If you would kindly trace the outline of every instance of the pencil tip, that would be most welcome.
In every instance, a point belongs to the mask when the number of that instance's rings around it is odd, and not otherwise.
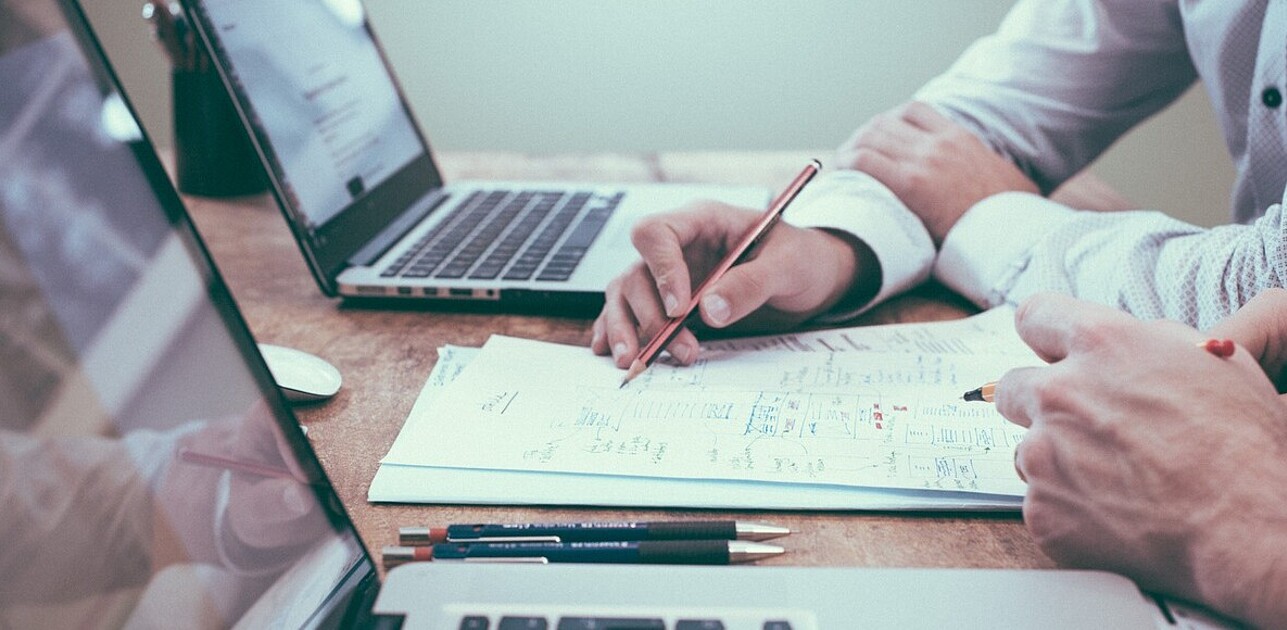
[[[619,388],[620,389],[630,382],[647,368],[646,364],[636,359],[630,366]]]
[[[962,397],[963,400],[969,402],[983,402],[984,400],[982,388],[976,388],[976,389],[965,392]]]

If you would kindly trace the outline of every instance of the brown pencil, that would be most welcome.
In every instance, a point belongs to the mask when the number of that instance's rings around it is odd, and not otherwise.
[[[666,323],[639,352],[629,368],[621,384],[621,388],[647,369],[680,331],[684,322],[697,308],[706,290],[735,265],[742,262],[779,221],[783,212],[821,168],[821,163],[813,159],[771,204],[759,220],[728,253],[693,294],[682,314],[669,319]]]

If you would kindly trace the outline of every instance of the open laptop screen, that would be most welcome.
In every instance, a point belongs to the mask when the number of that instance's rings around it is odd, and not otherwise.
[[[304,0],[292,2],[264,2],[260,0],[183,0],[182,4],[226,84],[268,173],[271,189],[287,217],[313,273],[327,294],[335,294],[334,276],[349,264],[349,260],[398,217],[442,185],[442,180],[370,28],[360,0]]]
[[[255,627],[309,625],[344,592],[337,586],[373,571],[333,491],[281,399],[230,297],[195,236],[172,189],[75,9],[51,0],[0,0],[0,215],[0,541],[0,627],[221,627],[243,622]]]
[[[228,75],[241,86],[249,100],[256,124],[268,138],[281,170],[283,190],[310,229],[322,226],[361,195],[381,184],[424,151],[414,127],[383,64],[379,51],[366,31],[363,9],[358,0],[334,0],[280,3],[257,0],[212,0],[202,3],[227,58],[233,61]]]

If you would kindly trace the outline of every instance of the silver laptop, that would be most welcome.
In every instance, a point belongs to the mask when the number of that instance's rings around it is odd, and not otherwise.
[[[484,301],[508,304],[598,307],[605,285],[638,257],[629,240],[629,228],[644,215],[678,208],[696,199],[713,199],[760,209],[768,200],[768,191],[756,188],[700,185],[619,185],[536,182],[444,182],[374,35],[359,0],[304,0],[289,2],[256,2],[244,0],[184,0],[185,8],[231,93],[266,168],[271,187],[322,290],[332,296]]]
[[[803,630],[862,627],[1149,627],[1161,611],[1122,577],[1092,572],[1051,572],[565,565],[533,566],[426,563],[395,568],[381,584],[371,558],[258,352],[253,339],[115,81],[77,6],[56,0],[0,1],[0,146],[0,498],[0,627],[260,628],[335,627],[509,629],[618,628]]]

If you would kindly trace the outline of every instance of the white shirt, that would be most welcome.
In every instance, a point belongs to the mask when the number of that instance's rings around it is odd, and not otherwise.
[[[1281,209],[1287,166],[1287,0],[1019,0],[996,33],[977,42],[943,75],[929,83],[914,97],[937,108],[1013,161],[1047,193],[1078,172],[1131,127],[1169,104],[1200,77],[1208,91],[1237,170],[1231,213],[1237,224],[1204,231],[1156,212],[1098,213],[1071,210],[1036,195],[1009,193],[986,199],[969,210],[947,236],[938,254],[917,219],[886,189],[864,173],[835,172],[817,182],[788,214],[795,225],[845,230],[873,246],[884,274],[878,301],[933,276],[983,307],[1016,302],[1039,290],[1057,290],[1115,306],[1143,317],[1165,317],[1208,328],[1265,288],[1287,282],[1287,253]]]

